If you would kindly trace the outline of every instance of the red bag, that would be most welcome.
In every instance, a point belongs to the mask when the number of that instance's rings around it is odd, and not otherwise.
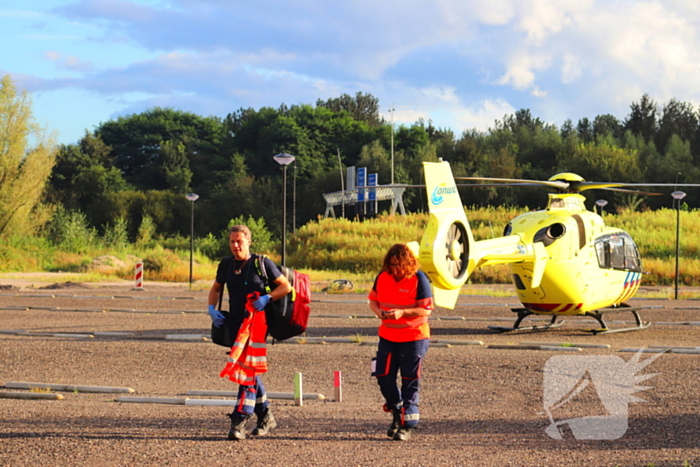
[[[292,291],[282,298],[276,301],[272,301],[265,307],[268,329],[268,334],[276,340],[281,341],[304,333],[307,328],[310,311],[311,294],[310,287],[310,280],[308,275],[283,266],[277,266],[281,273],[286,276],[292,287]],[[278,285],[268,279],[269,278],[260,257],[255,259],[259,275],[265,279],[271,291]]]

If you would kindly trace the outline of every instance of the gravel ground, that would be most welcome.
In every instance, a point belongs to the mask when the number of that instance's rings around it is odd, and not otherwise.
[[[343,373],[343,401],[306,401],[301,408],[286,400],[273,400],[273,409],[279,425],[268,437],[237,442],[227,441],[229,407],[116,402],[119,395],[61,391],[62,400],[0,399],[0,466],[47,465],[96,466],[173,465],[308,465],[507,466],[578,465],[601,466],[669,466],[700,465],[700,419],[698,412],[700,355],[666,353],[638,373],[658,375],[637,384],[650,388],[635,395],[647,402],[630,402],[627,431],[618,440],[579,440],[571,433],[556,441],[544,433],[549,424],[543,405],[545,363],[553,356],[617,356],[626,361],[636,355],[619,350],[654,345],[700,347],[700,325],[654,324],[646,331],[592,336],[583,330],[593,325],[573,317],[555,331],[495,335],[486,325],[512,325],[515,297],[464,296],[455,310],[437,309],[433,318],[467,318],[431,320],[434,344],[426,356],[421,394],[421,425],[409,443],[392,442],[384,435],[390,417],[380,410],[382,402],[376,382],[369,375],[369,363],[376,347],[354,343],[276,344],[268,347],[270,371],[263,377],[269,392],[292,392],[294,372],[303,372],[304,392],[317,392],[333,399],[333,371]],[[138,292],[126,285],[57,284],[53,289],[0,286],[0,392],[18,392],[4,387],[9,381],[134,388],[133,396],[181,398],[190,390],[236,390],[230,382],[217,377],[225,362],[225,349],[204,341],[165,340],[171,334],[207,334],[209,322],[205,307],[206,291],[189,291],[186,286],[149,285]],[[315,294],[308,337],[355,337],[367,344],[376,339],[377,319],[372,319],[363,295],[329,295]],[[699,301],[635,300],[634,305],[649,307],[641,316],[653,322],[700,322]],[[606,413],[592,386],[555,413],[558,420]],[[612,348],[584,348],[581,352],[495,349],[488,345],[521,343],[526,341],[607,344]],[[98,332],[128,332],[125,336],[65,337],[66,333],[90,334]],[[443,340],[481,341],[483,345],[439,346]],[[611,319],[630,320],[622,314]],[[642,354],[641,361],[654,355]]]

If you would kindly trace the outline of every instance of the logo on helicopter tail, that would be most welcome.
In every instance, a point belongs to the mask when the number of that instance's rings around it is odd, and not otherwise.
[[[456,194],[457,192],[456,186],[449,187],[444,183],[442,183],[435,188],[431,196],[431,200],[432,204],[437,205],[441,204],[444,200],[443,195],[452,194]]]

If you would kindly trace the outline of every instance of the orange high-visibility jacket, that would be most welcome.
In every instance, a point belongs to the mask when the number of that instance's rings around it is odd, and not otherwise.
[[[257,292],[248,296],[246,307],[248,314],[241,325],[235,342],[231,349],[225,368],[220,372],[220,377],[228,377],[232,382],[246,386],[254,385],[255,377],[267,371],[266,346],[265,342],[267,331],[267,326],[265,312],[256,310],[252,303],[260,296]]]
[[[370,300],[376,301],[382,310],[418,308],[433,309],[433,304],[432,294],[427,276],[421,271],[410,277],[405,278],[397,282],[389,272],[383,271],[377,277],[373,287],[368,296]],[[408,318],[403,317],[397,320],[382,320],[379,330],[379,336],[393,342],[407,342],[430,338],[430,333],[427,316]]]

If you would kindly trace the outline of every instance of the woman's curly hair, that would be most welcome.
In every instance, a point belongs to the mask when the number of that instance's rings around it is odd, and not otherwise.
[[[420,266],[416,257],[406,244],[395,244],[388,251],[383,261],[382,272],[386,271],[393,275],[396,278],[404,278],[413,276],[418,271]]]

